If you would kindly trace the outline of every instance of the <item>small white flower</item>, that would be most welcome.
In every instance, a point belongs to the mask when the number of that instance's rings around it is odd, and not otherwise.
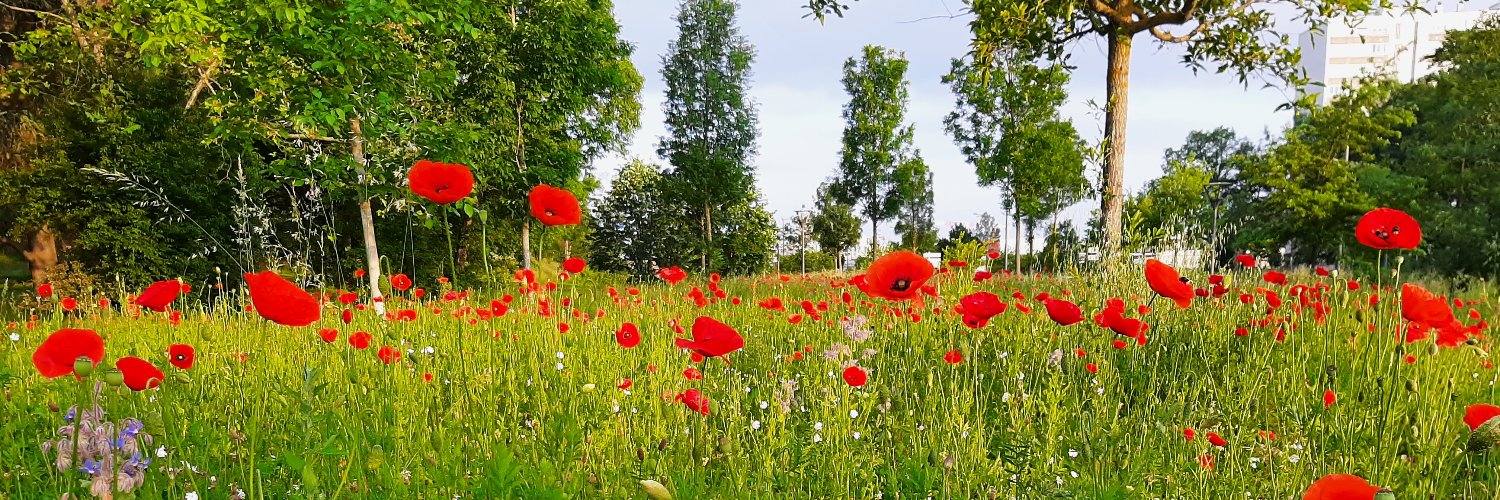
[[[814,428],[817,431],[821,431],[823,428],[823,423],[820,421],[815,423]]]
[[[165,458],[168,454],[165,446],[159,446],[156,451],[156,456],[159,458]]]
[[[1078,478],[1079,476],[1079,474],[1075,471],[1071,471],[1070,474],[1072,478]]]
[[[1103,395],[1104,394],[1104,390],[1103,387],[1100,387],[1096,389],[1096,393],[1099,395]]]
[[[750,427],[754,430],[759,430],[761,426],[761,422],[758,420],[752,420]]]
[[[824,441],[820,434],[815,434],[812,441],[816,443]]]
[[[556,355],[557,359],[561,359],[560,360],[565,358],[565,354],[562,352],[557,352]]]
[[[1079,455],[1078,451],[1073,449],[1069,449],[1068,452],[1069,457],[1073,457],[1075,458]]]
[[[764,410],[768,408],[768,402],[764,401],[760,401],[759,404],[759,408]]]
[[[1064,480],[1059,476],[1055,476],[1055,481],[1058,486],[1062,486],[1064,484]]]
[[[851,419],[858,418],[860,412],[856,409],[851,409],[849,413],[849,415]]]
[[[18,342],[20,340],[20,336],[17,332],[13,332],[9,334],[9,339],[14,342]]]
[[[747,386],[747,387],[744,388],[745,393],[747,393],[747,394],[751,392],[751,388]]]
[[[425,354],[434,354],[435,352],[435,347],[431,346],[428,346],[423,349],[422,350],[421,352]]]
[[[1011,393],[1007,392],[1006,392],[1002,394],[1002,402],[1004,403],[1008,403],[1012,397]]]
[[[555,364],[556,370],[560,371],[564,369],[564,365],[561,361]]]
[[[1025,378],[1025,377],[1024,373],[1018,373],[1017,376],[1018,380],[1024,380]]]
[[[1008,356],[1008,351],[1004,351],[1000,353],[999,356],[1002,359],[1006,359]]]
[[[1301,460],[1299,455],[1293,454],[1288,457],[1291,462],[1293,463],[1297,463]]]
[[[199,498],[198,494],[195,492],[188,492],[185,496],[185,500],[198,500]]]
[[[1299,451],[1304,449],[1303,445],[1299,443],[1294,443],[1291,445],[1291,449],[1292,448]]]
[[[861,438],[861,434],[859,431],[855,431],[854,433],[853,431],[853,438],[857,440]]]

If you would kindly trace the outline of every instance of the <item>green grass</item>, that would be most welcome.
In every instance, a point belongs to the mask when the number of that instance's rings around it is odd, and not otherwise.
[[[1330,473],[1353,473],[1395,490],[1401,498],[1495,498],[1500,492],[1495,454],[1465,454],[1464,406],[1500,402],[1482,346],[1438,349],[1428,341],[1402,346],[1394,340],[1401,323],[1396,293],[1383,291],[1377,309],[1366,306],[1371,285],[1353,293],[1333,279],[1294,275],[1293,283],[1329,283],[1324,299],[1332,311],[1320,323],[1280,286],[1287,303],[1275,313],[1298,326],[1279,343],[1268,326],[1239,338],[1232,331],[1266,315],[1264,302],[1244,306],[1231,294],[1182,310],[1156,299],[1149,344],[1116,350],[1112,333],[1089,322],[1059,328],[1035,300],[1030,315],[1011,308],[977,331],[965,328],[951,309],[957,298],[980,288],[1001,294],[1069,291],[1091,317],[1108,297],[1124,297],[1132,314],[1151,294],[1139,272],[1103,277],[1003,279],[977,284],[961,269],[935,280],[943,300],[928,299],[918,323],[894,317],[851,287],[830,288],[830,277],[725,281],[729,299],[699,309],[684,298],[699,277],[674,287],[645,285],[638,301],[611,302],[602,283],[579,279],[537,296],[517,295],[508,315],[486,321],[457,313],[465,307],[485,308],[504,291],[464,301],[390,302],[422,311],[416,322],[387,322],[363,310],[351,325],[341,325],[336,304],[312,327],[273,326],[234,303],[186,311],[179,325],[149,311],[138,318],[86,305],[84,318],[40,312],[35,324],[8,329],[21,339],[0,338],[0,498],[88,497],[83,472],[54,470],[39,444],[54,437],[68,407],[86,401],[94,383],[39,377],[29,359],[38,344],[59,327],[89,327],[106,336],[107,364],[129,354],[150,359],[169,374],[161,389],[136,393],[106,386],[100,402],[111,420],[138,417],[168,456],[154,459],[138,498],[222,498],[241,490],[250,498],[643,498],[639,479],[659,480],[679,498],[1053,498],[1297,498],[1313,480]],[[671,319],[689,326],[701,314],[738,328],[748,345],[727,359],[695,364],[672,343]],[[769,296],[781,296],[792,311],[802,299],[830,302],[823,319],[791,324],[785,314],[754,305]],[[193,344],[200,357],[182,381],[163,354],[171,343]],[[699,388],[713,403],[711,416],[696,415],[671,397],[688,388]],[[875,334],[861,343],[846,338],[839,319],[866,315]],[[644,341],[635,349],[620,349],[612,334],[625,320],[639,325]],[[870,375],[867,386],[851,389],[838,375],[855,356]],[[367,351],[354,350],[344,339],[359,329],[376,337]],[[566,296],[590,317],[603,309],[604,317],[582,322],[556,303]],[[382,344],[401,347],[401,362],[386,366],[375,355]],[[1466,297],[1485,318],[1498,313],[1490,297]],[[339,329],[339,341],[325,345],[316,333],[321,326]],[[554,317],[536,315],[538,298],[553,300]],[[1216,449],[1205,438],[1210,431],[1224,436],[1229,446]],[[942,356],[958,348],[966,359],[952,366]],[[839,300],[845,290],[854,293],[854,313]],[[1258,278],[1247,273],[1233,278],[1249,289]],[[703,380],[687,380],[683,370],[700,367]],[[1339,402],[1325,409],[1322,397],[1331,388]],[[853,354],[826,358],[841,343]],[[635,382],[628,392],[615,387],[626,376]],[[1200,466],[1202,455],[1213,456],[1213,470]]]

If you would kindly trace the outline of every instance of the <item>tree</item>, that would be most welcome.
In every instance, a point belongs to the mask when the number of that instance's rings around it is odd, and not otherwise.
[[[945,253],[951,248],[957,245],[969,243],[980,243],[981,239],[974,234],[963,224],[960,223],[951,227],[946,237],[938,241],[936,247],[936,251]]]
[[[858,244],[861,233],[861,224],[850,205],[838,202],[831,193],[831,184],[826,183],[819,185],[815,207],[815,213],[811,219],[812,238],[817,242],[821,251],[832,254],[836,265],[843,263],[846,253]]]
[[[666,83],[664,108],[668,136],[661,139],[657,152],[671,164],[676,188],[673,198],[692,208],[699,221],[702,237],[701,267],[707,272],[710,268],[714,234],[717,228],[712,215],[716,210],[743,203],[752,197],[754,172],[750,160],[755,151],[755,141],[758,133],[755,107],[748,95],[750,68],[754,55],[752,47],[734,24],[738,4],[730,0],[684,0],[676,17],[679,30],[678,38],[669,44],[667,55],[663,56],[662,76]]]
[[[444,108],[466,126],[444,145],[454,150],[437,152],[467,161],[484,181],[475,193],[484,216],[492,212],[519,226],[522,268],[532,267],[531,218],[525,196],[534,185],[547,184],[571,189],[599,155],[622,148],[639,123],[641,77],[631,62],[632,46],[621,38],[611,1],[512,0],[493,4],[491,9],[477,9],[471,16],[474,40],[460,46],[455,55],[456,71],[463,76]]]
[[[898,202],[898,211],[895,229],[900,238],[901,246],[916,252],[931,250],[937,244],[937,234],[933,219],[933,205],[932,174],[918,152],[903,160],[894,173],[897,185],[895,195]]]
[[[990,62],[994,67],[973,59],[953,61],[951,71],[943,78],[956,96],[956,108],[945,117],[945,127],[976,172],[981,185],[999,187],[1012,204],[1018,271],[1022,219],[1044,220],[1082,198],[1087,189],[1080,139],[1071,123],[1060,120],[1057,109],[1066,99],[1067,73],[1059,66],[1041,67],[1012,51],[1006,59]]]
[[[1494,91],[1500,84],[1500,21],[1489,17],[1470,30],[1449,32],[1442,46],[1431,59],[1446,69],[1397,90],[1386,107],[1413,110],[1414,121],[1385,153],[1384,168],[1368,168],[1361,179],[1363,189],[1372,195],[1376,205],[1408,210],[1423,223],[1425,260],[1438,271],[1455,275],[1500,276],[1500,212],[1500,158],[1495,153],[1499,149],[1500,125],[1493,118],[1500,109],[1500,96]]]
[[[870,221],[872,230],[871,255],[878,254],[879,222],[899,215],[901,207],[900,181],[895,172],[906,159],[904,155],[912,141],[913,129],[904,123],[909,84],[905,77],[908,62],[902,53],[872,45],[864,47],[860,59],[851,57],[845,61],[842,83],[850,98],[843,110],[846,126],[842,136],[840,169],[830,191],[842,203],[859,206],[861,215]]]
[[[626,273],[638,279],[644,279],[655,275],[657,269],[677,264],[685,260],[684,248],[688,246],[684,235],[691,231],[692,225],[686,224],[681,210],[665,198],[665,176],[658,167],[634,159],[618,172],[606,193],[594,202],[590,220],[592,240],[590,259],[591,266],[606,271]]]
[[[1357,90],[1337,98],[1329,105],[1308,110],[1298,123],[1286,131],[1282,142],[1274,146],[1258,161],[1245,162],[1240,174],[1253,194],[1253,200],[1241,209],[1249,212],[1240,216],[1244,223],[1236,237],[1236,246],[1266,253],[1274,253],[1290,244],[1292,260],[1308,263],[1331,261],[1338,256],[1341,243],[1353,243],[1352,229],[1358,217],[1373,206],[1373,200],[1360,189],[1359,174],[1377,160],[1377,153],[1401,136],[1401,129],[1414,123],[1413,111],[1405,108],[1386,106],[1398,84],[1390,79],[1364,83]]]

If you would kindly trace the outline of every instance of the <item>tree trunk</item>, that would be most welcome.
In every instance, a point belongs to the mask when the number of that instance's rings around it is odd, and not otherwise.
[[[30,248],[21,252],[29,265],[33,283],[38,284],[44,283],[49,272],[58,262],[58,256],[56,238],[56,234],[51,231],[49,226],[45,224],[31,237]]]
[[[530,245],[530,219],[528,218],[523,220],[521,231],[521,244],[523,248],[523,260],[522,265],[523,269],[531,269],[532,265],[532,255]]]
[[[1104,184],[1101,195],[1103,224],[1103,244],[1100,250],[1102,257],[1113,258],[1120,248],[1122,239],[1123,193],[1123,177],[1125,166],[1125,151],[1129,70],[1132,36],[1117,27],[1108,37],[1107,99],[1105,132],[1106,140],[1106,156],[1103,170]]]
[[[709,266],[711,262],[710,254],[712,253],[713,249],[712,237],[713,229],[711,211],[711,206],[705,203],[704,212],[704,237],[705,245],[704,252],[702,256],[702,272],[705,274],[709,273]]]
[[[571,258],[571,244],[570,240],[563,240],[563,260],[567,260]]]
[[[1015,256],[1014,271],[1018,277],[1021,272],[1021,239],[1022,235],[1021,230],[1021,216],[1018,209],[1013,213],[1014,229]]]
[[[872,235],[871,252],[870,257],[872,260],[879,257],[878,236],[878,219],[873,218],[871,219]]]
[[[367,262],[367,276],[369,281],[371,301],[377,314],[383,315],[385,311],[382,294],[380,288],[380,264],[373,222],[373,218],[370,198],[366,196],[360,201],[360,219]],[[351,150],[355,163],[355,169],[361,183],[367,185],[369,178],[366,171],[367,159],[364,153],[364,147],[360,119],[356,118],[351,120],[352,145]]]

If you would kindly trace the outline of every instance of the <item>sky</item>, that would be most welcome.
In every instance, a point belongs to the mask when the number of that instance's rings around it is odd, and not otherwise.
[[[760,133],[755,164],[758,188],[779,223],[791,219],[796,210],[813,205],[817,186],[837,171],[843,126],[842,107],[848,100],[840,82],[843,62],[869,43],[904,52],[910,63],[907,76],[911,88],[906,120],[915,127],[914,144],[934,173],[935,224],[942,235],[955,223],[972,225],[982,211],[999,215],[1002,198],[997,189],[978,186],[976,175],[942,127],[943,117],[954,107],[954,96],[939,79],[949,71],[951,60],[966,53],[970,36],[960,0],[861,0],[842,18],[831,18],[823,25],[805,15],[804,0],[742,0],[737,25],[756,51],[750,92],[758,108]],[[1160,175],[1163,150],[1181,145],[1188,132],[1226,126],[1254,139],[1282,130],[1290,121],[1291,113],[1275,109],[1288,100],[1288,93],[1253,82],[1248,89],[1231,76],[1211,73],[1196,74],[1181,64],[1181,48],[1165,47],[1138,35],[1131,68],[1125,181],[1127,191],[1138,192],[1145,183]],[[607,183],[631,157],[665,165],[655,152],[659,139],[665,134],[661,58],[676,35],[677,0],[618,0],[615,7],[623,38],[634,44],[633,62],[643,78],[641,126],[625,153],[600,159],[594,173]],[[1067,89],[1070,96],[1062,111],[1087,141],[1098,141],[1103,128],[1105,50],[1099,37],[1087,37],[1072,46],[1073,77]],[[1091,200],[1064,210],[1062,217],[1084,222],[1099,202]],[[881,228],[883,242],[894,237],[891,222]]]

